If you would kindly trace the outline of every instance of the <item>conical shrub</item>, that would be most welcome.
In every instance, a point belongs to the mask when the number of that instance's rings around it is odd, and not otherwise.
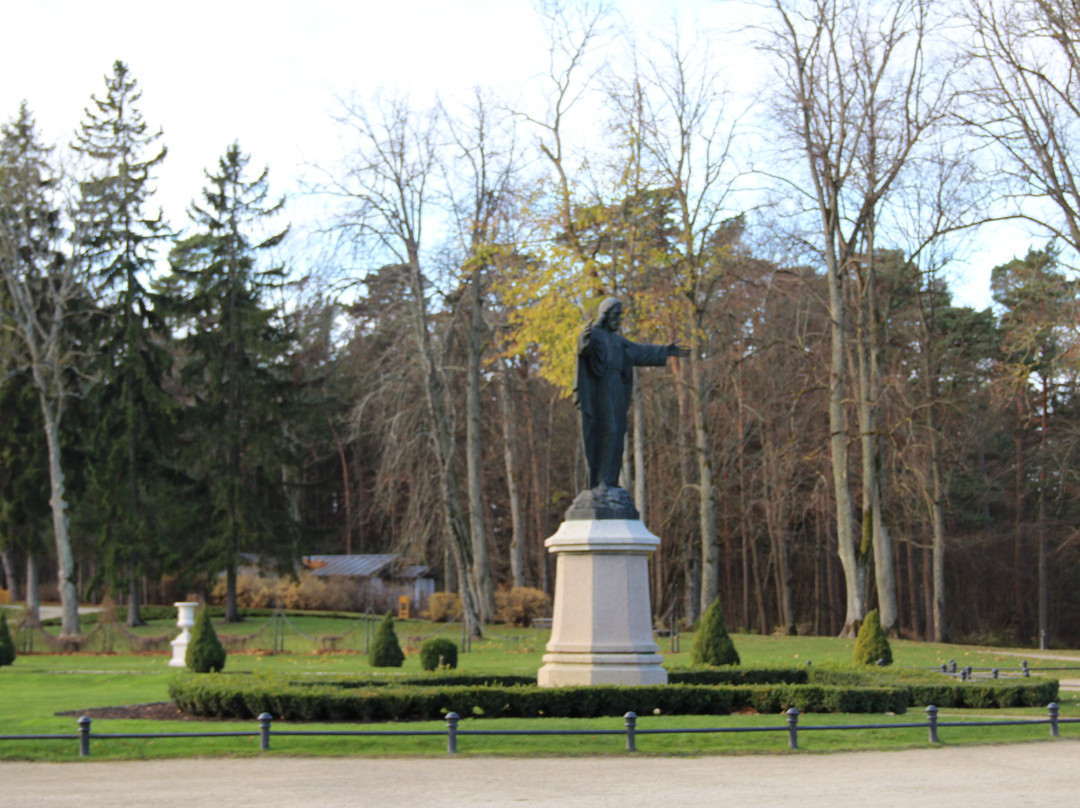
[[[6,614],[0,612],[0,666],[9,665],[13,664],[16,657],[16,651],[15,644],[8,626]]]
[[[392,614],[388,612],[376,632],[370,648],[369,663],[375,667],[401,667],[404,661],[404,655],[402,651],[396,634],[394,630]]]
[[[892,664],[892,652],[886,636],[881,624],[878,610],[874,609],[869,612],[859,630],[856,640],[853,653],[853,660],[855,664],[870,665],[878,664],[878,660],[883,660],[885,664]]]
[[[719,600],[715,600],[707,609],[700,622],[692,645],[691,654],[692,663],[696,665],[737,665],[741,662],[739,655],[727,631],[722,609]]]
[[[204,607],[197,617],[186,653],[185,660],[187,667],[195,673],[217,672],[224,670],[227,654],[224,647],[218,638],[211,621],[209,607]]]

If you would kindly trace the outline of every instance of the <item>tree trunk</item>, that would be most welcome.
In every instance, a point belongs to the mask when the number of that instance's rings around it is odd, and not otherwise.
[[[51,406],[44,395],[40,396],[46,435],[51,493],[50,500],[58,568],[58,585],[62,609],[61,636],[77,636],[79,632],[78,597],[75,581],[75,566],[69,537],[65,482],[61,462],[61,451],[59,433],[59,404]]]
[[[467,375],[466,408],[466,454],[469,520],[472,553],[470,575],[477,598],[478,617],[482,623],[492,622],[494,615],[494,590],[488,555],[486,521],[483,502],[481,435],[480,370],[484,328],[482,308],[482,268],[478,261],[471,278],[471,318]]]
[[[517,469],[516,419],[511,384],[511,370],[504,365],[500,371],[501,409],[504,445],[504,460],[511,519],[511,537],[509,549],[512,587],[525,587],[524,556],[524,517],[522,511]]]
[[[691,393],[690,398],[694,432],[694,441],[697,470],[699,501],[699,525],[701,544],[701,596],[699,615],[703,613],[718,597],[720,572],[719,559],[719,547],[714,486],[708,433],[705,418],[706,396],[700,358],[700,347],[695,345],[688,358],[691,376]]]
[[[34,626],[40,622],[40,606],[39,573],[36,555],[32,552],[27,552],[26,586],[26,599],[27,617]]]
[[[854,636],[865,615],[866,548],[856,545],[849,483],[847,418],[844,409],[847,394],[845,380],[846,330],[842,283],[833,246],[831,242],[826,261],[830,320],[829,422],[830,434],[829,444],[836,512],[836,526],[838,553],[843,570],[846,594],[846,611],[841,636]]]
[[[0,562],[2,562],[9,596],[9,603],[16,603],[19,599],[19,593],[17,573],[13,554],[10,547],[4,547],[0,552]]]

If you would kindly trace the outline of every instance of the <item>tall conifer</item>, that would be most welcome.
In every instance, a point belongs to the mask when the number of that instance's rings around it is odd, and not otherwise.
[[[158,144],[163,133],[151,131],[140,110],[141,91],[126,64],[116,61],[102,97],[93,96],[71,147],[85,162],[75,217],[75,237],[92,264],[93,278],[103,309],[97,336],[99,353],[85,403],[95,424],[88,436],[87,516],[100,541],[99,554],[109,572],[128,589],[128,625],[140,624],[140,578],[169,547],[160,505],[172,500],[164,486],[167,436],[173,416],[173,403],[162,387],[169,366],[160,321],[148,284],[161,242],[168,236],[160,210],[151,213],[153,173],[165,158],[166,150]]]
[[[220,159],[216,173],[208,173],[201,201],[192,205],[189,213],[194,232],[176,244],[171,255],[173,274],[163,284],[185,298],[175,309],[179,327],[184,329],[182,382],[191,404],[185,437],[190,443],[190,468],[208,500],[206,561],[227,573],[226,620],[237,621],[236,576],[240,552],[254,552],[291,560],[295,544],[295,527],[282,479],[288,453],[287,426],[292,391],[283,361],[294,339],[266,297],[283,283],[285,272],[282,266],[265,266],[261,257],[283,240],[287,230],[265,234],[265,221],[280,212],[284,201],[270,201],[266,169],[252,179],[248,173],[249,158],[234,142]]]

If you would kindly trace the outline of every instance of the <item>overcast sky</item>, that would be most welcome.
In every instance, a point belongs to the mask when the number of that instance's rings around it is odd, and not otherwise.
[[[67,144],[93,94],[103,95],[105,78],[117,58],[127,63],[143,92],[142,109],[149,126],[162,128],[169,155],[158,175],[158,201],[175,227],[185,224],[185,208],[203,186],[203,174],[235,139],[252,158],[254,168],[268,165],[274,193],[292,193],[309,164],[331,165],[338,157],[331,115],[341,98],[387,86],[407,90],[421,97],[463,95],[476,84],[513,94],[547,66],[542,30],[528,0],[355,0],[351,2],[262,0],[191,0],[167,3],[151,0],[25,0],[9,3],[4,15],[5,42],[0,54],[0,119],[9,120],[26,98],[46,141]],[[639,32],[666,25],[674,8],[685,30],[731,29],[746,7],[736,0],[624,0],[616,4]],[[965,304],[987,306],[989,267],[1012,255],[973,259],[952,285]],[[1016,242],[1015,251],[1023,252],[1026,243]]]

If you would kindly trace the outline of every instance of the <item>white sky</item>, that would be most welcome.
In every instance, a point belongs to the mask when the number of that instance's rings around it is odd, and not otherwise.
[[[338,98],[387,86],[408,90],[422,97],[463,95],[476,84],[512,93],[547,66],[544,37],[528,0],[300,0],[232,0],[171,2],[120,0],[25,0],[9,3],[4,13],[5,42],[0,51],[0,119],[9,120],[26,98],[46,142],[67,144],[93,94],[103,95],[105,78],[117,58],[127,63],[143,92],[142,110],[150,127],[162,127],[169,154],[157,177],[158,202],[175,228],[186,224],[185,208],[203,187],[203,174],[235,139],[252,158],[253,169],[268,164],[273,194],[293,193],[308,164],[331,165],[338,157],[331,115]],[[684,30],[731,27],[746,7],[735,0],[622,0],[617,5],[641,33],[665,25],[674,10]],[[989,305],[988,268],[1026,250],[1027,237],[1002,236],[1005,247],[983,257],[976,254],[952,284],[959,302],[977,306]],[[727,78],[730,84],[749,72],[743,68]]]

